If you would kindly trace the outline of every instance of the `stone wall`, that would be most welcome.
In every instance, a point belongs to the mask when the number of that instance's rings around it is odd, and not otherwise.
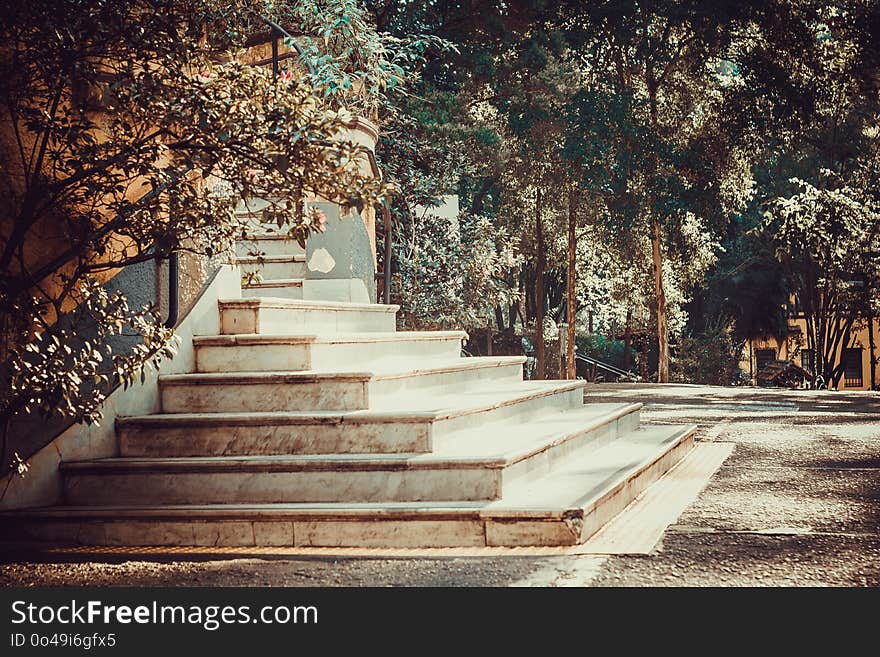
[[[64,461],[111,457],[119,454],[114,420],[119,416],[150,414],[158,411],[158,375],[190,372],[194,370],[195,362],[192,338],[196,335],[213,335],[220,332],[218,298],[238,298],[241,294],[239,269],[232,266],[223,266],[218,270],[200,296],[182,318],[176,332],[179,339],[178,353],[172,360],[164,362],[158,371],[149,371],[144,381],[126,389],[120,387],[110,394],[103,408],[104,420],[98,425],[73,424],[53,437],[28,457],[30,468],[23,478],[11,473],[0,478],[0,509],[12,509],[51,505],[59,501],[61,490],[59,464]]]

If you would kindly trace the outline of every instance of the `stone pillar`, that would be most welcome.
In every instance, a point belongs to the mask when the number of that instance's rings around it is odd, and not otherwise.
[[[371,155],[362,157],[359,163],[364,174],[380,177],[381,173],[375,163],[375,152],[379,137],[379,129],[377,125],[362,117],[356,117],[347,127],[343,138],[367,149]],[[377,262],[376,239],[376,212],[374,207],[366,207],[359,213],[365,227],[366,234],[369,238],[374,268]]]
[[[376,215],[374,207],[366,207],[360,212],[353,209],[346,213],[336,204],[313,199],[309,204],[320,209],[327,218],[325,232],[310,235],[306,248],[306,270],[303,292],[303,299],[373,303],[376,298],[376,283],[375,276],[377,263],[376,240]],[[348,125],[343,138],[367,149],[370,154],[374,154],[379,135],[377,126],[362,117],[358,117]],[[358,164],[365,175],[380,176],[374,156],[364,155]]]

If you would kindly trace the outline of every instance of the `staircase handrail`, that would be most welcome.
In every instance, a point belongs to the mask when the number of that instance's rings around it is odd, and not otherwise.
[[[638,375],[630,371],[626,371],[592,357],[575,352],[575,358],[594,366],[598,367],[618,376],[624,376],[634,378],[638,378]]]

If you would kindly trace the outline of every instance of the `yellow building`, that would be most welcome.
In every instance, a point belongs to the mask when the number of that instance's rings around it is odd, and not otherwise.
[[[789,361],[811,372],[815,372],[815,352],[807,347],[806,334],[806,322],[802,315],[790,317],[788,334],[783,339],[773,338],[757,338],[750,341],[745,345],[741,367],[750,377],[753,385],[759,372],[770,363],[776,360],[784,360]],[[849,343],[838,348],[834,355],[834,366],[844,362],[844,371],[837,385],[839,390],[871,390],[872,384],[880,387],[880,368],[876,362],[880,355],[880,319],[874,318],[872,323],[873,339],[875,349],[872,378],[872,358],[868,328],[866,320],[857,321],[852,330]],[[830,388],[833,383],[826,378],[826,383]]]

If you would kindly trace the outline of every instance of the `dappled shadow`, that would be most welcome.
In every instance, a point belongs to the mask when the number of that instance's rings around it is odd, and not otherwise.
[[[585,387],[585,401],[644,402],[647,409],[691,407],[695,409],[717,409],[733,413],[766,410],[777,410],[781,412],[817,412],[872,413],[880,415],[880,395],[874,392],[799,391],[778,389],[697,386],[644,384],[596,384]]]
[[[851,470],[866,469],[878,471],[878,478],[880,478],[880,455],[874,457],[839,459],[832,458],[818,459],[813,462],[813,467],[840,470]]]
[[[773,417],[742,414],[736,416],[736,424],[759,423],[777,425],[805,426],[826,425],[863,425],[869,422],[877,422],[876,437],[880,440],[880,415],[866,414],[862,415],[854,414],[833,414],[819,415],[805,411],[802,416],[794,413],[781,417]],[[686,417],[683,413],[680,417]]]

